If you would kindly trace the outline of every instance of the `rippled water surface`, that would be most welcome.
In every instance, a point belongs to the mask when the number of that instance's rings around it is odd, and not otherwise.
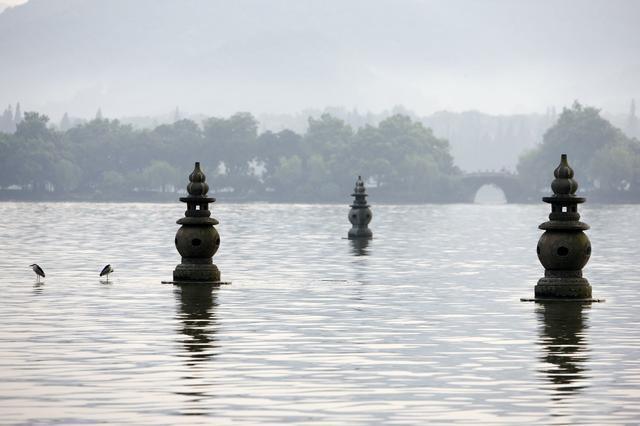
[[[220,220],[221,249],[214,259],[229,285],[218,288],[180,288],[164,284],[179,260],[172,241],[184,208],[179,204],[0,203],[0,424],[56,423],[221,424],[418,424],[422,423],[627,424],[640,422],[640,251],[639,206],[585,206],[582,210],[594,251],[584,273],[594,287],[594,296],[608,300],[595,305],[521,303],[518,298],[532,296],[534,283],[544,274],[535,253],[539,225],[549,213],[546,205],[460,205],[374,206],[373,241],[361,248],[344,239],[348,229],[346,205],[215,204],[213,216]],[[38,262],[48,275],[39,285],[28,264]],[[97,275],[107,262],[116,270],[108,284]]]

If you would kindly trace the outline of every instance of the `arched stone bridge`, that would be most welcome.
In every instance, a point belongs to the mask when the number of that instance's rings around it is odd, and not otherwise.
[[[462,186],[461,201],[466,202],[473,203],[478,190],[485,185],[493,185],[501,189],[505,195],[507,203],[512,203],[526,201],[525,191],[522,187],[517,175],[507,172],[500,172],[490,171],[488,172],[481,172],[469,173],[462,176]]]

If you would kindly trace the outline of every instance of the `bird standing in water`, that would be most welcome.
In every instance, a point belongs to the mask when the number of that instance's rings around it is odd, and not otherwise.
[[[110,273],[114,272],[114,271],[110,264],[107,264],[102,270],[100,273],[100,275],[101,277],[106,275],[107,281],[108,283],[109,275]]]
[[[37,282],[40,282],[40,277],[45,277],[45,274],[43,270],[39,265],[35,264],[30,264],[32,265],[29,265],[36,274],[37,278]]]

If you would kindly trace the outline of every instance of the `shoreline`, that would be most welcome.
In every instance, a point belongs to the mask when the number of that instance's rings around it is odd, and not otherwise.
[[[7,190],[0,189],[0,202],[22,202],[37,203],[42,202],[67,203],[174,203],[185,194],[174,192],[134,192],[122,194],[111,194],[95,193],[90,195],[67,193],[45,192],[34,193],[29,191]],[[344,198],[336,199],[309,199],[278,197],[254,197],[240,196],[236,197],[212,193],[217,202],[240,204],[256,204],[260,203],[271,204],[350,204],[349,195],[345,194]],[[372,204],[385,205],[469,204],[477,203],[462,200],[458,201],[448,200],[421,200],[383,197],[377,198],[375,194],[370,194]],[[613,197],[604,197],[599,194],[580,194],[580,196],[586,197],[589,204],[635,205],[640,204],[640,199]],[[503,204],[534,204],[541,203],[543,195],[524,198],[515,202],[507,202]],[[495,205],[504,203],[487,203],[487,205]]]

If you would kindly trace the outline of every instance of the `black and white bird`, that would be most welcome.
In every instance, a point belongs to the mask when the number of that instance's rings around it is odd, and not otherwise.
[[[44,278],[45,276],[45,274],[43,270],[39,265],[35,264],[30,264],[32,265],[29,265],[36,274],[37,278],[37,282],[40,282],[40,277]]]
[[[102,270],[100,273],[100,277],[107,275],[106,276],[108,281],[110,272],[111,273],[114,272],[114,271],[110,264],[107,264]]]

